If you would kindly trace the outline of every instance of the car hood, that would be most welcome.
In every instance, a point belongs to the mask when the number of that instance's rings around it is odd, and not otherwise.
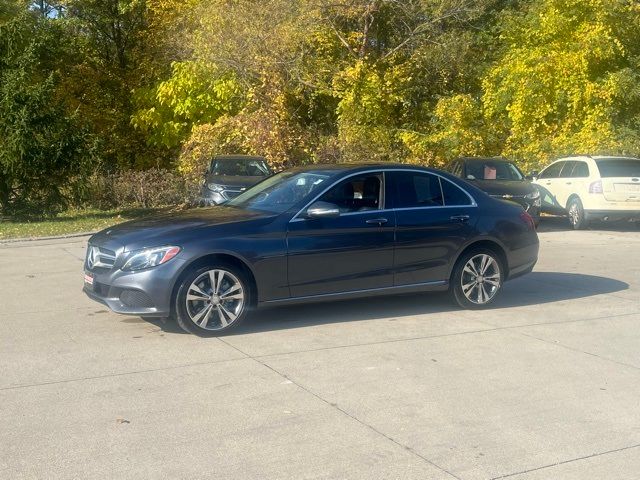
[[[527,195],[535,190],[535,188],[529,181],[517,181],[495,180],[466,180],[470,183],[476,186],[489,195],[498,196],[506,195],[519,196]]]
[[[205,176],[205,182],[220,185],[236,187],[248,187],[252,186],[265,178],[264,176],[240,176],[218,175],[213,175],[209,174]]]
[[[148,247],[165,245],[181,242],[198,234],[193,231],[213,228],[222,229],[226,226],[249,222],[259,222],[266,223],[272,221],[276,215],[230,207],[215,206],[206,208],[197,208],[178,212],[162,214],[119,224],[100,231],[90,238],[89,243],[107,248],[116,251],[122,249],[129,251]]]

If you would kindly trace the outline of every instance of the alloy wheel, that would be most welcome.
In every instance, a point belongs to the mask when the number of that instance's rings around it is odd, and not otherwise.
[[[186,297],[186,310],[192,322],[201,328],[214,331],[226,328],[233,323],[242,313],[245,306],[245,293],[243,285],[233,273],[223,269],[213,269],[200,274],[189,286]]]
[[[478,305],[482,305],[491,301],[501,287],[501,276],[499,264],[492,256],[483,253],[471,257],[464,266],[461,277],[461,283],[462,291],[466,298],[471,302]]]
[[[568,212],[569,214],[570,220],[572,224],[574,226],[578,224],[580,220],[580,214],[577,203],[573,202],[570,207]]]

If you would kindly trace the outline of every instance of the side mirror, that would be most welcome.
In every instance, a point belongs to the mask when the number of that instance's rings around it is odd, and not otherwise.
[[[535,171],[530,172],[525,178],[528,180],[535,180],[538,178],[539,174],[539,172],[534,170]]]
[[[332,218],[336,218],[340,216],[340,211],[337,205],[330,203],[321,201],[317,201],[310,206],[307,210],[306,215],[309,218],[313,219]]]

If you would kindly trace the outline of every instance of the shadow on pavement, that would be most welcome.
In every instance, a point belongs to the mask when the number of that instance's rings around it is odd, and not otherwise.
[[[633,222],[623,221],[608,222],[604,221],[592,221],[589,226],[588,231],[637,232],[639,231],[638,225]],[[562,231],[574,231],[569,222],[568,217],[563,217],[543,216],[537,229],[538,234],[539,233]]]
[[[235,330],[231,334],[253,333],[326,324],[350,322],[365,320],[435,314],[460,310],[450,299],[447,293],[414,294],[379,296],[362,299],[346,300],[262,309],[254,312]],[[604,277],[570,273],[546,272],[531,272],[533,273],[506,283],[503,291],[492,307],[486,310],[487,315],[491,315],[491,310],[536,305],[575,299],[621,291],[630,287],[627,283]],[[172,321],[149,321],[169,333],[182,333],[179,327]]]

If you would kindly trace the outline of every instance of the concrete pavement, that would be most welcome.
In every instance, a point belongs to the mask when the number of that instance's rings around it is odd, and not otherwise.
[[[83,478],[464,479],[637,479],[640,463],[640,232],[627,228],[573,232],[552,222],[542,225],[540,261],[532,274],[507,284],[496,307],[487,311],[461,311],[441,295],[411,295],[272,309],[253,315],[236,334],[217,339],[203,339],[181,333],[174,325],[114,315],[81,294],[85,238],[3,244],[0,251],[0,478]]]

